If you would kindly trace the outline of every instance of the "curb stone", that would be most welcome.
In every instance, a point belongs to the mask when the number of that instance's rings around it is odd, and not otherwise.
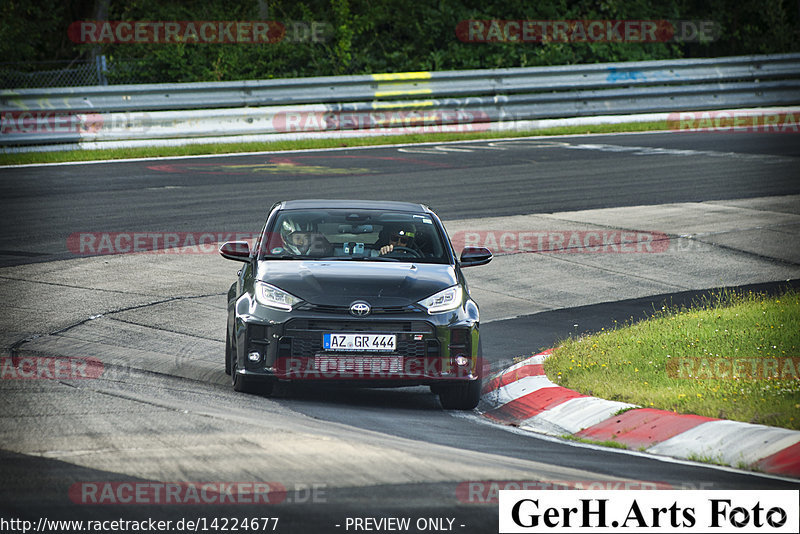
[[[800,478],[800,431],[645,408],[630,404],[591,397],[560,386],[549,380],[543,370],[543,362],[553,351],[549,349],[495,374],[486,381],[478,410],[483,417],[498,423],[555,436],[571,435],[597,441],[614,441],[634,450],[683,459],[706,459],[729,466]]]

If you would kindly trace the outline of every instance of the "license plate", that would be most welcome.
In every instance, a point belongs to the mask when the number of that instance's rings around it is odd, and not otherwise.
[[[370,352],[374,351],[383,352],[391,352],[396,350],[396,336],[388,334],[351,334],[327,333],[323,335],[323,350],[335,351]]]

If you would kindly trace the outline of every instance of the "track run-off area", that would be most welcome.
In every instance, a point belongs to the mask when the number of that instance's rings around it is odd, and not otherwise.
[[[274,201],[296,198],[350,198],[412,201],[427,204],[441,216],[455,245],[476,244],[493,248],[496,256],[489,265],[465,270],[473,297],[480,304],[484,355],[496,371],[563,339],[643,316],[667,302],[682,303],[711,288],[765,284],[800,279],[800,144],[794,134],[684,132],[561,137],[0,168],[0,309],[2,358],[60,358],[100,370],[85,379],[55,376],[0,380],[0,507],[4,518],[163,519],[278,518],[277,532],[347,532],[348,519],[407,517],[433,531],[488,532],[498,529],[497,491],[511,483],[547,486],[700,489],[798,489],[794,480],[541,436],[485,422],[476,415],[444,411],[427,388],[363,389],[281,386],[272,398],[233,393],[223,366],[227,290],[239,266],[220,257],[212,241],[257,233]],[[251,500],[225,499],[225,491],[245,487]]]

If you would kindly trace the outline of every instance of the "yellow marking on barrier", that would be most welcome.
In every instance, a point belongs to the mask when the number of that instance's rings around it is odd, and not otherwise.
[[[38,99],[37,102],[39,105],[39,109],[56,109],[54,105],[51,103],[49,98],[45,97],[44,98]]]
[[[426,86],[431,77],[431,72],[423,71],[417,72],[373,74],[372,79],[378,82],[388,82],[378,84],[374,97],[377,98],[418,95],[430,94],[433,92]],[[420,82],[419,88],[416,82]]]
[[[415,72],[393,73],[371,74],[374,81],[405,81],[417,79],[422,80],[431,78],[431,72],[425,71],[419,71]]]
[[[18,92],[11,90],[4,90],[0,92],[0,97],[7,98],[10,104],[14,106],[20,110],[25,111],[29,110],[29,107],[25,103],[24,99],[20,96]]]
[[[384,109],[407,108],[414,109],[424,107],[432,107],[436,104],[434,100],[415,100],[417,101],[394,102],[372,102],[371,105],[373,109]]]
[[[396,96],[407,96],[412,95],[431,94],[432,90],[428,88],[421,89],[408,90],[386,91],[376,91],[374,95],[376,98]]]

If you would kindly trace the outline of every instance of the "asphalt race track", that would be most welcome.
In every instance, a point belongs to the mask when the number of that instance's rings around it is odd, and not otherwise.
[[[154,231],[258,231],[273,201],[301,197],[409,200],[428,204],[445,220],[505,216],[617,207],[800,194],[797,165],[798,145],[794,134],[658,133],[442,145],[404,148],[386,148],[229,157],[4,169],[0,181],[0,206],[4,215],[0,249],[2,264],[70,258],[64,243],[73,232]]]
[[[646,314],[666,301],[685,302],[715,286],[753,286],[774,290],[780,282],[800,279],[800,144],[793,134],[713,133],[655,133],[504,141],[11,168],[0,168],[0,284],[3,357],[91,358],[102,366],[102,374],[89,380],[0,380],[0,508],[3,518],[147,519],[279,518],[276,532],[347,532],[348,518],[408,517],[430,527],[428,531],[496,532],[497,504],[492,492],[502,481],[668,487],[686,489],[798,489],[796,481],[690,462],[669,461],[640,454],[530,435],[486,423],[473,415],[444,411],[425,387],[390,390],[283,385],[272,398],[234,393],[223,370],[225,293],[238,267],[209,250],[166,250],[141,254],[110,254],[80,239],[100,233],[257,233],[272,202],[290,198],[365,198],[424,202],[438,212],[454,239],[522,231],[649,230],[662,236],[664,247],[655,253],[530,253],[504,249],[490,265],[467,270],[472,291],[481,306],[485,356],[495,370],[572,334],[593,331]],[[268,484],[259,504],[217,500],[163,504],[151,491],[166,484]],[[130,488],[145,488],[130,500]],[[105,489],[111,499],[96,504]]]

